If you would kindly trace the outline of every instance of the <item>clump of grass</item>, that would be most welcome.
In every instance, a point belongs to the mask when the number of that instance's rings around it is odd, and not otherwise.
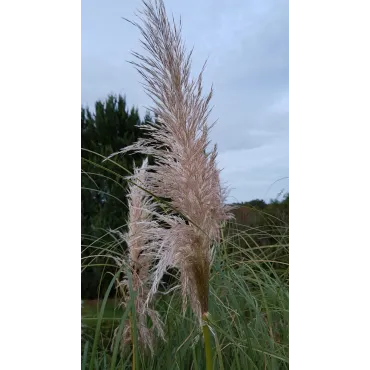
[[[226,237],[222,240],[219,248],[215,254],[210,279],[209,311],[213,313],[209,320],[217,340],[213,345],[222,357],[223,367],[213,359],[213,368],[242,370],[249,369],[272,369],[289,369],[289,301],[288,282],[274,273],[273,263],[262,259],[260,252],[256,247],[249,248],[237,238],[238,226],[234,224],[235,233],[232,238]],[[206,364],[202,349],[199,345],[199,331],[196,327],[197,321],[189,307],[183,316],[178,314],[182,307],[182,299],[180,294],[175,290],[163,295],[159,295],[154,304],[164,323],[163,329],[166,341],[158,341],[155,346],[155,357],[140,352],[137,365],[142,369],[160,370],[167,369],[187,370],[192,369],[206,369]],[[112,352],[106,342],[106,337],[110,335],[110,325],[111,309],[105,314],[107,322],[96,335],[102,338],[96,353],[96,370],[110,369]],[[128,364],[132,361],[132,352],[120,353],[114,369],[131,368]],[[86,361],[90,361],[90,350]],[[86,342],[82,342],[83,349]],[[107,361],[107,367],[103,364]]]

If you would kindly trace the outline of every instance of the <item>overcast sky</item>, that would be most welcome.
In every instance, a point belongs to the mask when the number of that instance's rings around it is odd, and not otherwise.
[[[289,191],[289,179],[277,180],[289,176],[289,17],[288,0],[165,0],[167,11],[174,14],[176,20],[181,15],[183,23],[183,36],[188,49],[194,46],[193,59],[193,74],[198,73],[204,61],[208,58],[207,68],[204,75],[204,88],[214,85],[213,110],[210,121],[219,120],[211,132],[212,143],[217,143],[219,151],[218,161],[222,179],[230,188],[230,202],[244,201],[260,198],[267,200],[274,197],[282,190]],[[139,42],[139,31],[120,17],[135,20],[134,11],[140,7],[141,0],[82,0],[82,63],[81,67],[82,77],[81,103],[92,108],[96,100],[106,98],[109,93],[126,95],[129,106],[135,105],[143,118],[145,107],[151,104],[142,87],[139,75],[127,61],[132,59],[129,51],[142,51]]]

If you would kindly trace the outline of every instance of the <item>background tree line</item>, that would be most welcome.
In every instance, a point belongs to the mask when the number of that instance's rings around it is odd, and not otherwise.
[[[132,172],[134,163],[140,165],[142,159],[140,155],[118,155],[110,161],[102,162],[104,158],[137,140],[142,131],[136,126],[151,118],[147,115],[142,122],[136,108],[128,108],[124,97],[109,95],[105,101],[97,101],[94,108],[95,112],[91,112],[89,108],[81,107],[81,216],[82,250],[83,265],[90,266],[82,270],[82,298],[95,299],[99,288],[104,291],[111,278],[107,273],[114,271],[111,260],[101,257],[103,249],[109,249],[116,250],[125,246],[115,245],[114,236],[110,231],[118,229],[124,233],[127,216],[127,208],[126,193],[127,183],[121,178]]]
[[[82,299],[97,299],[100,292],[105,291],[116,269],[111,259],[104,256],[107,250],[111,250],[113,256],[116,251],[123,252],[125,247],[111,230],[126,231],[127,209],[126,191],[128,183],[121,178],[132,172],[134,163],[140,165],[143,158],[140,154],[130,155],[118,155],[110,161],[101,162],[104,158],[135,142],[144,133],[137,127],[146,122],[154,122],[148,113],[141,121],[137,109],[127,107],[125,97],[109,95],[105,101],[96,101],[93,113],[88,107],[81,107],[81,246],[82,260],[81,291]],[[235,208],[234,212],[238,225],[247,228],[262,231],[256,234],[256,239],[259,245],[274,243],[276,231],[280,225],[287,225],[289,221],[289,194],[281,200],[273,200],[267,203],[262,200],[255,200],[238,204],[234,204]]]

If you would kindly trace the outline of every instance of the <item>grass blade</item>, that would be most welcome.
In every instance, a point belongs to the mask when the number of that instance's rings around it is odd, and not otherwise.
[[[89,343],[87,340],[84,347],[83,358],[81,369],[84,370],[86,369],[87,362],[87,358],[88,352]]]
[[[116,361],[117,357],[120,340],[124,327],[129,311],[130,313],[131,307],[131,303],[132,301],[130,300],[126,308],[121,320],[117,334],[115,338],[114,348],[112,358],[111,366],[111,370],[115,370]]]
[[[111,290],[115,281],[123,269],[124,267],[123,265],[117,272],[112,279],[105,294],[100,311],[99,312],[96,328],[92,351],[90,363],[89,368],[89,370],[94,370],[94,361],[97,349],[100,332],[101,324],[106,304],[107,301]]]

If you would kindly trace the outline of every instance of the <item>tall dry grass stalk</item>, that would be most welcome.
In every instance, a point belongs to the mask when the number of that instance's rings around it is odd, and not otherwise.
[[[141,41],[148,55],[133,53],[137,60],[132,63],[144,79],[144,89],[155,105],[150,109],[156,118],[156,123],[143,125],[148,134],[131,146],[124,148],[121,152],[136,152],[152,156],[156,163],[148,167],[145,185],[147,191],[159,198],[169,199],[171,213],[158,213],[153,208],[153,213],[159,221],[166,223],[169,227],[163,229],[161,241],[156,252],[157,263],[150,273],[154,281],[146,299],[146,305],[152,299],[164,274],[170,266],[180,270],[180,283],[183,299],[183,309],[186,308],[188,300],[203,329],[207,370],[212,368],[211,344],[208,323],[208,306],[209,284],[212,246],[219,241],[222,224],[229,216],[225,203],[226,193],[220,183],[219,172],[216,166],[217,149],[216,145],[207,155],[209,126],[207,120],[210,113],[209,105],[212,95],[212,90],[203,98],[202,93],[202,76],[204,68],[195,80],[190,77],[192,52],[187,52],[181,37],[181,19],[179,26],[168,20],[163,0],[143,1],[144,8],[139,17],[141,24],[131,22],[140,30],[143,39]]]
[[[164,336],[162,327],[162,323],[157,312],[148,307],[147,301],[150,285],[152,284],[150,272],[150,267],[154,261],[155,255],[154,251],[159,248],[160,236],[160,228],[157,221],[153,220],[153,213],[155,206],[150,196],[141,188],[146,181],[148,160],[146,159],[140,168],[135,168],[133,178],[139,184],[130,183],[128,190],[128,206],[129,210],[128,227],[128,231],[125,235],[120,233],[121,238],[127,243],[128,253],[122,259],[113,257],[120,268],[124,263],[129,266],[132,276],[132,290],[135,294],[134,301],[137,322],[136,323],[139,343],[144,347],[149,348],[153,355],[153,349],[155,330],[163,338]],[[126,305],[131,298],[128,293],[130,289],[128,280],[126,277],[124,280],[116,282],[123,299],[122,304]],[[124,329],[121,340],[122,345],[132,341],[132,322],[128,321]],[[149,316],[152,322],[152,327],[148,329],[147,322]]]
[[[148,167],[150,171],[146,180],[146,189],[157,197],[170,199],[169,204],[176,213],[156,215],[169,225],[157,254],[158,261],[153,272],[153,284],[148,296],[148,301],[153,296],[163,275],[169,267],[177,267],[181,274],[180,281],[185,309],[188,298],[194,311],[201,322],[208,312],[208,297],[211,256],[211,246],[220,239],[220,229],[222,222],[229,217],[228,211],[224,204],[226,193],[220,184],[219,171],[216,166],[217,148],[206,154],[209,142],[208,133],[211,126],[206,123],[210,112],[209,105],[212,94],[212,90],[203,98],[202,93],[202,76],[204,67],[196,80],[190,78],[192,52],[187,52],[181,37],[181,19],[179,26],[169,20],[162,0],[147,1],[143,0],[144,7],[139,16],[142,24],[132,22],[141,32],[143,45],[148,55],[133,53],[137,61],[132,62],[145,81],[144,86],[146,92],[155,105],[150,109],[156,117],[157,123],[144,125],[147,135],[131,146],[124,148],[122,152],[131,151],[153,156],[155,164]]]

